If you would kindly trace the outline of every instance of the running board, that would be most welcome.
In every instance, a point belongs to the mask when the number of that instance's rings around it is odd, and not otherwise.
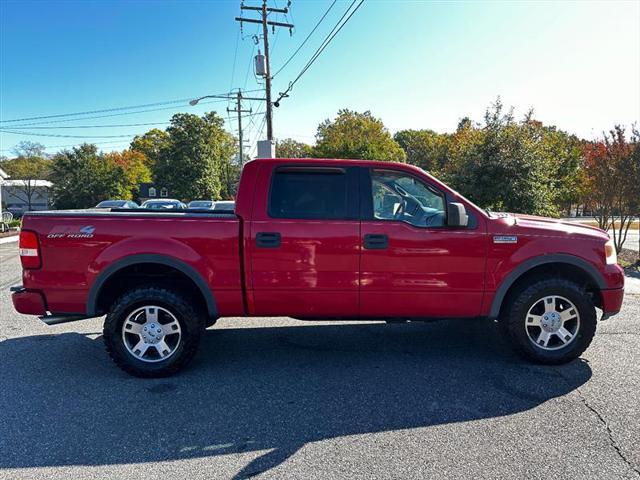
[[[75,314],[52,314],[50,315],[40,316],[39,319],[47,325],[50,326],[65,323],[71,322],[92,318],[85,315]]]

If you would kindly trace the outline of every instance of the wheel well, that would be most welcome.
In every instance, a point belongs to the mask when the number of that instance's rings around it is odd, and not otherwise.
[[[532,268],[518,277],[508,289],[500,305],[500,314],[502,315],[504,308],[509,304],[510,300],[528,285],[538,280],[551,277],[558,278],[564,278],[574,282],[584,289],[591,298],[595,306],[602,308],[602,300],[599,286],[592,276],[584,270],[578,266],[567,263],[555,262],[538,265]]]
[[[188,275],[173,267],[158,263],[138,263],[121,268],[107,278],[101,286],[96,299],[96,313],[101,314],[106,313],[115,300],[132,288],[149,284],[166,286],[173,290],[177,290],[190,297],[197,307],[207,313],[207,303],[199,287]]]

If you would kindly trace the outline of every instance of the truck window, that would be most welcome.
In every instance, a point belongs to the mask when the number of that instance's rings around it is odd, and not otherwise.
[[[287,168],[274,170],[269,199],[268,211],[270,216],[276,218],[307,219],[348,219],[347,194],[347,177],[345,169],[333,168],[305,168]]]
[[[372,169],[371,174],[373,201],[373,214],[375,220],[388,220],[403,221],[418,227],[441,227],[445,225],[445,204],[443,196],[413,176],[397,171]]]

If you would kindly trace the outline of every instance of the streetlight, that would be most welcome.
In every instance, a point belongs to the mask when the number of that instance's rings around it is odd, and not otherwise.
[[[188,103],[192,106],[193,106],[197,105],[201,100],[209,98],[218,98],[227,99],[232,98],[228,95],[207,95],[192,100]]]
[[[190,101],[189,102],[190,105],[193,106],[197,105],[201,100],[210,98],[225,99],[235,99],[237,95],[226,94],[228,95],[208,95],[197,98]],[[266,98],[246,97],[241,95],[242,100],[247,100],[264,101]]]

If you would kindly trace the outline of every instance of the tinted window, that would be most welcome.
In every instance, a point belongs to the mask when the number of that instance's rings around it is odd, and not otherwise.
[[[272,182],[269,203],[269,215],[278,218],[323,219],[344,219],[348,217],[347,210],[347,176],[344,170],[335,168],[317,169],[308,169],[301,168],[275,171]]]

